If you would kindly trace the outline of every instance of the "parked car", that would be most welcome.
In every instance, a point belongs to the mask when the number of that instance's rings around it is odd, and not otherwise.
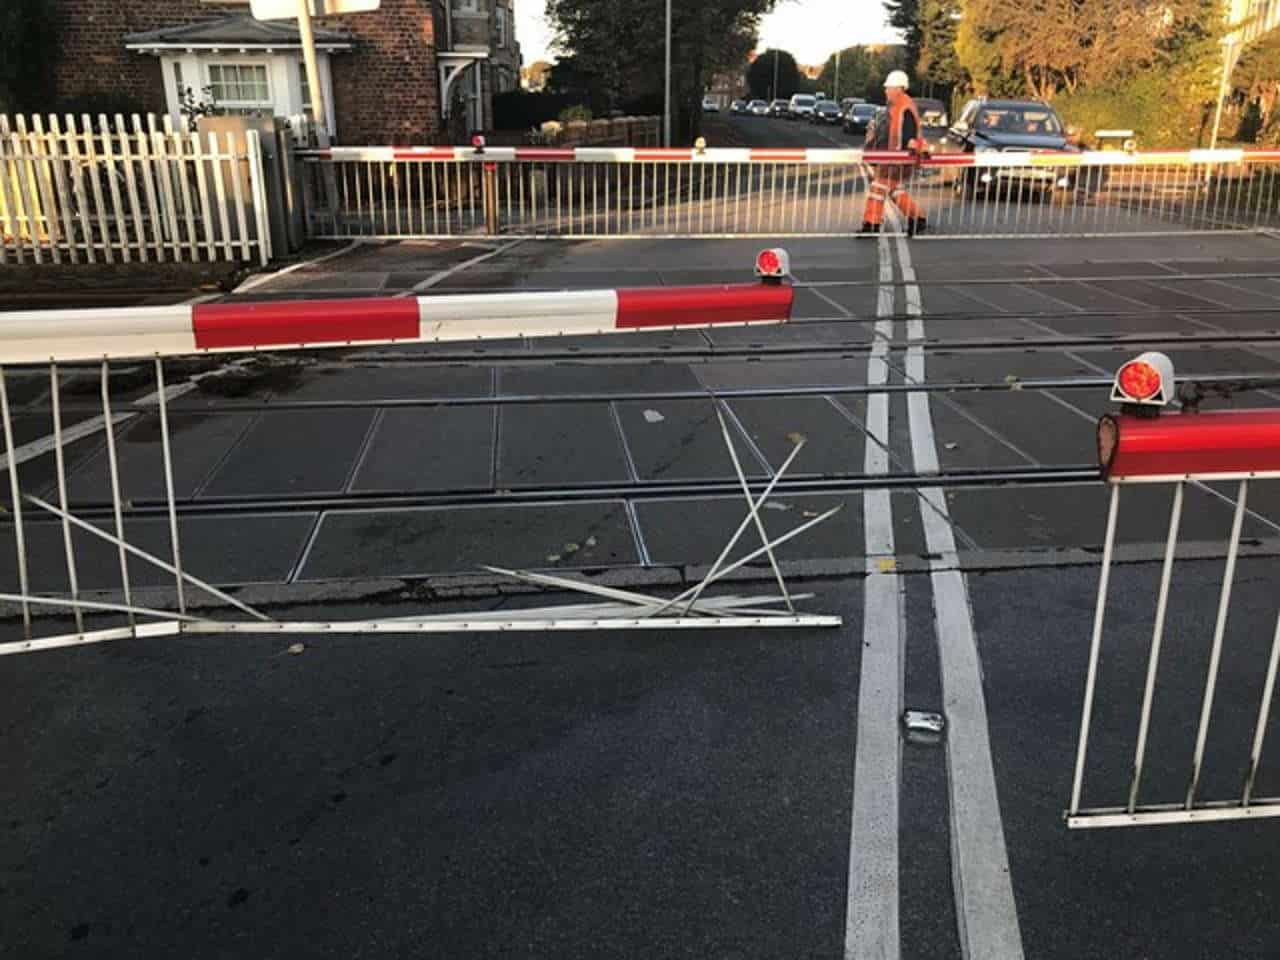
[[[980,98],[969,101],[947,135],[947,148],[963,153],[1004,152],[1050,152],[1079,153],[1079,148],[1069,142],[1065,126],[1051,105],[1038,101],[1006,100]],[[956,190],[964,192],[981,192],[1004,183],[1045,194],[1056,192],[1071,194],[1078,188],[1080,168],[1016,167],[981,167],[965,170],[956,182]],[[1096,192],[1103,185],[1106,169],[1101,167],[1088,169],[1082,186],[1089,193]]]
[[[702,109],[703,113],[720,113],[719,103],[712,97],[708,96],[703,98],[702,103]]]
[[[774,99],[769,107],[768,116],[776,118],[785,118],[789,116],[789,101],[784,99]]]
[[[796,94],[791,97],[788,106],[788,118],[797,120],[809,118],[813,113],[818,102],[813,94]]]
[[[830,100],[822,100],[817,103],[809,118],[810,123],[817,124],[838,125],[842,123],[843,116],[837,103]]]
[[[949,121],[946,105],[942,101],[926,98],[913,98],[921,118],[924,138],[934,152],[944,152],[947,148]]]
[[[768,102],[759,99],[750,101],[747,107],[747,113],[752,116],[768,116],[770,112],[770,106]]]
[[[747,103],[743,100],[733,100],[730,105],[729,110],[730,114],[739,115],[746,113],[747,109]]]
[[[877,112],[880,108],[874,104],[864,102],[853,105],[852,109],[846,114],[843,129],[847,132],[853,134],[865,134],[869,125],[873,120]]]

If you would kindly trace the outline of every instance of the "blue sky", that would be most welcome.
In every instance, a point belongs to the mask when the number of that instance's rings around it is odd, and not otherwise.
[[[884,9],[880,0],[781,0],[776,10],[763,21],[761,35],[761,47],[776,46],[793,52],[802,63],[821,63],[836,49],[854,44],[896,42],[896,34],[885,22]],[[543,16],[545,0],[516,0],[517,31],[526,64],[539,59],[549,59],[550,34]]]

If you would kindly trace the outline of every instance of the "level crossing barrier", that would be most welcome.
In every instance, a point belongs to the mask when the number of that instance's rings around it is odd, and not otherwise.
[[[1098,429],[1099,458],[1110,496],[1070,804],[1066,816],[1071,828],[1118,827],[1280,817],[1280,797],[1257,795],[1256,787],[1271,717],[1277,669],[1280,665],[1280,613],[1267,655],[1252,665],[1251,673],[1261,684],[1237,795],[1204,799],[1202,779],[1207,760],[1242,535],[1252,485],[1280,479],[1280,409],[1199,412],[1196,393],[1184,395],[1182,413],[1170,414],[1161,410],[1177,401],[1173,367],[1166,356],[1152,352],[1129,362],[1118,371],[1112,394],[1123,412],[1102,417]],[[1083,805],[1093,725],[1099,710],[1097,699],[1122,491],[1150,485],[1172,486],[1173,498],[1143,682],[1127,792],[1112,805],[1089,807]],[[1194,739],[1185,743],[1188,765],[1184,792],[1173,798],[1151,801],[1144,777],[1151,765],[1149,753],[1162,661],[1191,656],[1199,641],[1178,624],[1166,635],[1170,600],[1177,571],[1175,563],[1187,487],[1218,482],[1235,484],[1234,507],[1216,613],[1196,722]],[[1238,700],[1244,694],[1234,689],[1226,695]]]
[[[316,301],[205,303],[164,307],[0,313],[0,412],[8,486],[8,524],[17,559],[17,583],[0,600],[22,615],[23,639],[0,641],[0,655],[130,638],[174,636],[181,633],[435,633],[468,630],[664,629],[831,626],[840,619],[801,614],[778,574],[781,597],[751,598],[702,596],[706,583],[674,601],[538,573],[501,570],[521,582],[588,593],[605,602],[533,615],[504,612],[497,618],[438,616],[353,622],[281,623],[192,572],[182,555],[169,404],[204,377],[217,377],[254,353],[290,351],[333,351],[376,345],[569,336],[787,323],[794,300],[785,250],[766,250],[756,260],[757,282],[709,286]],[[159,440],[165,497],[138,514],[138,504],[123,495],[116,428],[138,417],[152,418]],[[78,516],[68,500],[67,448],[74,442],[100,431],[105,439],[108,488]],[[42,590],[29,576],[29,518],[35,514],[60,526],[66,585]],[[11,392],[18,376],[25,394],[46,385],[52,436],[19,447]],[[106,596],[85,596],[78,573],[95,561],[81,555],[85,544],[105,541],[115,548],[120,589]],[[63,422],[68,372],[99,379],[100,417]],[[130,565],[158,567],[171,577],[173,610],[141,604]],[[168,554],[149,553],[127,539],[128,521],[162,513],[168,524]],[[751,560],[767,555],[776,570],[773,548],[826,519],[825,514],[729,563],[729,554],[749,524],[745,519],[711,580],[721,579]],[[25,461],[52,456],[54,483],[28,490]],[[228,608],[235,620],[196,614],[188,602],[194,590]],[[756,500],[740,473],[752,518],[765,538],[757,513],[773,486]],[[76,624],[70,633],[60,625],[69,612]],[[124,374],[126,386],[112,380],[113,371]],[[184,371],[180,382],[171,374],[175,366]],[[786,611],[769,609],[783,601]]]
[[[0,263],[31,265],[257,261],[265,266],[272,257],[261,140],[257,130],[247,130],[242,141],[230,132],[221,135],[175,130],[170,118],[108,116],[0,116]]]
[[[848,236],[859,231],[868,185],[876,167],[910,167],[908,188],[927,209],[931,235],[959,237],[1034,237],[1130,235],[1272,229],[1280,224],[1279,151],[1233,149],[1138,153],[1120,151],[939,153],[918,162],[912,154],[854,149],[487,148],[482,145],[466,147],[340,147],[302,152],[307,223],[312,236],[324,238],[441,238],[470,235],[566,238],[818,236]]]

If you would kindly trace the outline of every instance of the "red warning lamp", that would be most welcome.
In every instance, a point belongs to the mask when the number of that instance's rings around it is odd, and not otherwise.
[[[1118,381],[1121,391],[1129,398],[1140,400],[1148,400],[1153,397],[1160,391],[1161,383],[1159,371],[1146,362],[1135,361],[1125,365],[1118,374]]]
[[[1164,353],[1148,352],[1123,365],[1117,373],[1112,393],[1112,400],[1123,404],[1159,407],[1167,405],[1173,398],[1175,387],[1173,366],[1171,361]]]
[[[780,282],[790,274],[790,267],[789,254],[782,248],[771,248],[760,252],[757,257],[755,265],[755,275],[768,282]]]
[[[476,152],[483,153],[486,145],[486,140],[484,136],[477,134],[472,137],[472,145]]]

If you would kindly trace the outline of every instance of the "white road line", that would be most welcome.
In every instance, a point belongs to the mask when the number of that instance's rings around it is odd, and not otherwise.
[[[436,286],[452,276],[480,263],[497,257],[523,242],[523,238],[518,238],[486,253],[462,262],[437,273],[416,285],[409,290],[396,295],[399,298],[406,298]]]
[[[955,539],[944,492],[937,487],[918,491],[930,562],[946,724],[953,880],[962,955],[967,958],[1018,960],[1024,955],[1007,854],[991,752],[981,666],[966,577],[959,568]],[[906,240],[899,235],[897,245],[909,316],[907,374],[910,381],[925,383],[925,357],[923,343],[924,329],[919,289]],[[908,393],[908,409],[914,467],[920,473],[938,473],[939,463],[928,392]]]
[[[234,294],[245,293],[304,268],[317,265],[342,256],[360,247],[373,242],[365,239],[357,239],[340,249],[312,259],[294,264],[275,272],[259,274],[248,279],[234,290]]]
[[[896,960],[900,955],[899,904],[899,803],[901,771],[901,744],[899,729],[903,684],[902,584],[892,564],[895,551],[891,495],[886,488],[863,493],[866,570],[864,585],[863,631],[858,699],[845,944],[845,960]],[[875,340],[868,360],[867,381],[872,387],[887,384],[889,343],[892,337],[894,301],[892,252],[886,240],[880,240],[880,282]],[[869,476],[889,473],[889,394],[881,392],[867,396],[865,470]]]

